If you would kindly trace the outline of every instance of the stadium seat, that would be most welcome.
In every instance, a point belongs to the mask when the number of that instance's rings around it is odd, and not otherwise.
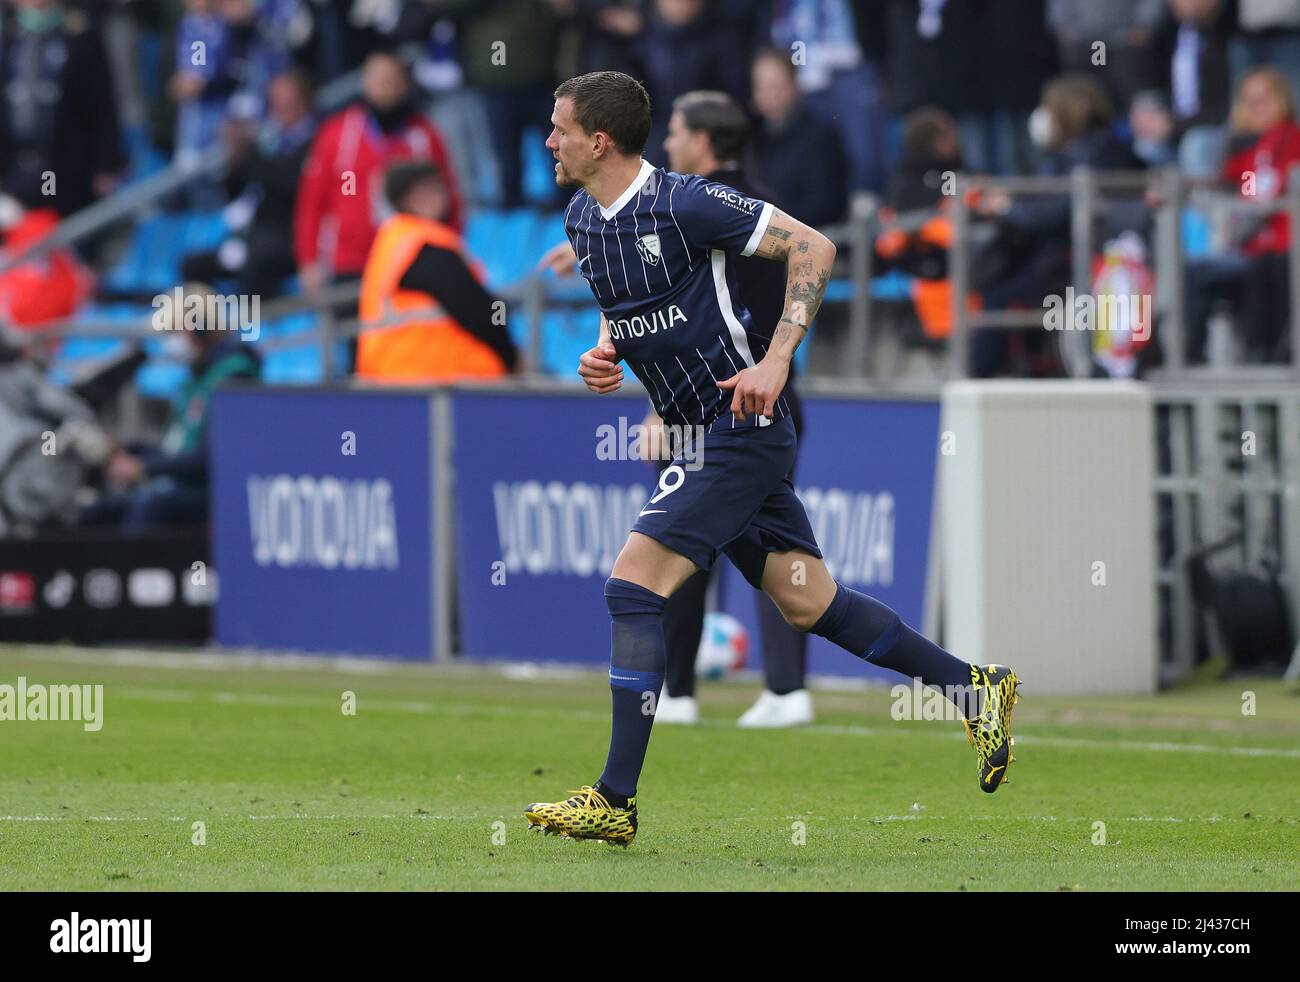
[[[471,255],[485,266],[489,287],[499,289],[515,285],[531,273],[540,255],[535,246],[539,221],[536,213],[526,208],[512,211],[481,210],[472,216],[467,229],[466,240]]]
[[[564,378],[576,377],[574,372],[581,354],[591,348],[595,339],[595,313],[581,308],[562,308],[546,313],[542,319],[542,339],[538,367],[543,371]],[[529,339],[523,337],[522,342],[527,345]]]
[[[220,212],[198,213],[161,214],[146,218],[138,224],[121,259],[103,278],[103,287],[107,292],[120,294],[142,294],[155,293],[170,289],[180,281],[180,261],[189,253],[216,248],[228,233]]]
[[[281,349],[266,353],[262,367],[262,381],[268,384],[313,384],[323,381],[323,369],[320,346],[315,344],[305,346]]]
[[[1196,209],[1188,207],[1183,209],[1181,218],[1183,247],[1185,259],[1203,258],[1213,252],[1211,225],[1206,215]]]
[[[872,279],[871,288],[871,296],[873,300],[894,302],[911,301],[912,277],[898,269]]]

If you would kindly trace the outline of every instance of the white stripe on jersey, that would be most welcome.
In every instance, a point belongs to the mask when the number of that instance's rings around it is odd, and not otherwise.
[[[587,230],[583,233],[587,236],[586,249],[588,260],[592,254],[590,226],[591,216],[591,208],[598,205],[593,196],[589,197],[588,205],[584,209],[584,214],[587,220]],[[595,278],[588,280],[596,294],[598,303],[601,301],[598,285]],[[575,223],[575,255],[576,253],[576,235],[577,231]],[[581,268],[581,259],[584,257],[579,256],[579,271]],[[590,272],[590,265],[587,271]],[[580,218],[579,223],[583,220]],[[613,298],[611,295],[611,303]]]
[[[568,218],[573,206],[581,196],[583,192],[580,190],[575,192],[566,208],[564,215],[564,223],[567,227]]]
[[[695,348],[697,354],[700,358],[715,385],[718,381],[716,376],[712,373],[711,368],[698,348]],[[716,392],[719,398],[720,403],[723,397],[722,390],[718,389]],[[709,423],[709,432],[711,432],[712,426],[712,422]]]
[[[650,214],[654,223],[654,234],[658,235],[658,229],[657,218],[654,214],[654,208],[657,203],[657,199],[663,182],[660,180],[655,180],[655,194],[654,199],[651,205]],[[669,287],[673,286],[671,276],[668,270],[668,263],[665,258],[660,264],[664,271]]]
[[[691,259],[691,255],[690,248],[679,225],[676,220],[672,205],[672,201],[678,182],[674,181],[672,189],[670,193],[669,208],[670,214],[681,238],[688,261],[688,270],[693,271],[693,263]]]
[[[637,242],[640,242],[639,228],[639,224],[636,212],[637,208],[633,206],[634,230],[634,236]],[[648,281],[648,275],[645,262],[642,262],[641,264],[647,295],[649,295],[651,291]]]
[[[750,257],[756,250],[769,225],[774,212],[774,206],[769,202],[765,202],[754,230],[741,253],[743,257]]]
[[[617,298],[616,289],[613,282],[611,268],[607,258],[606,241],[605,224],[602,220],[602,256],[606,265],[606,273],[610,288],[610,294],[612,300]]]
[[[725,342],[720,334],[718,337],[722,351],[727,358],[733,370],[733,375],[738,374],[739,370],[736,366],[734,361],[727,350]],[[732,429],[735,425],[735,417],[728,412],[728,415],[731,420]],[[732,391],[734,400],[734,389]]]
[[[691,380],[689,373],[681,362],[679,357],[675,356],[675,359],[686,377],[700,405],[701,413],[702,420],[706,413],[701,399]]]
[[[667,382],[666,378],[657,364],[652,362],[651,365],[659,372],[664,383],[669,392],[670,397],[670,401],[680,417],[684,420],[686,419],[685,415],[677,405],[673,396],[671,387]]]
[[[631,292],[621,240],[621,234],[618,230],[617,224],[615,224],[616,238],[616,247],[619,254],[623,270],[626,290],[629,298],[631,297]],[[602,223],[602,239],[604,235],[605,225]]]
[[[655,390],[656,412],[662,403],[662,396],[658,388],[657,383],[653,383],[653,378],[646,373],[646,377]],[[630,361],[629,366],[633,368],[640,377],[642,371],[637,369]],[[644,369],[644,364],[643,362],[640,369]]]
[[[726,276],[726,255],[724,251],[714,248],[711,252],[712,273],[715,291],[720,311],[728,328],[733,344],[747,367],[753,367],[755,363],[750,350],[746,333],[744,327],[735,316]]]

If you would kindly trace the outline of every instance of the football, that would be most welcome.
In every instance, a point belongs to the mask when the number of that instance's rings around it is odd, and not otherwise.
[[[717,611],[706,613],[696,661],[696,676],[713,680],[720,680],[744,668],[746,664],[749,645],[748,632],[742,623],[732,615]]]

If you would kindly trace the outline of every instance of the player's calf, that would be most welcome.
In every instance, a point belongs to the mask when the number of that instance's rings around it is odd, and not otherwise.
[[[977,667],[959,660],[909,627],[885,604],[833,581],[822,560],[796,553],[772,554],[764,571],[763,585],[789,623],[797,629],[822,636],[867,661],[919,680],[948,694],[961,713],[969,741],[978,754],[980,789],[992,793],[1004,782],[1011,757],[1010,719],[1019,680],[1014,672],[1004,666]]]

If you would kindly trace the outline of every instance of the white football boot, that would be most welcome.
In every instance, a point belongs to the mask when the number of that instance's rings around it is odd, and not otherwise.
[[[672,697],[664,690],[657,703],[654,719],[657,724],[665,724],[696,725],[699,721],[699,709],[697,701],[694,697],[688,696]]]
[[[765,689],[755,703],[739,718],[737,725],[743,728],[780,728],[812,724],[814,716],[811,695],[807,689],[800,689],[781,696]]]

